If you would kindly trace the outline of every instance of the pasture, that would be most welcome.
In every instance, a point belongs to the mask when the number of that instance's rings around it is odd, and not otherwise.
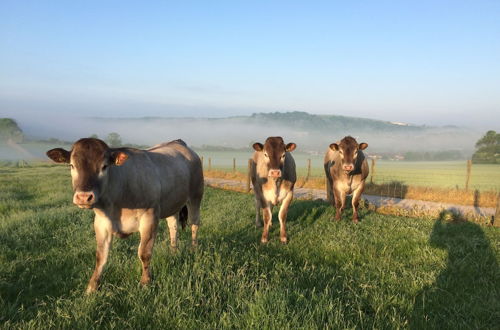
[[[387,328],[494,329],[500,324],[500,229],[465,222],[385,216],[363,209],[360,214],[361,223],[355,226],[350,222],[351,210],[346,210],[342,222],[332,222],[333,209],[321,201],[293,201],[289,212],[288,231],[290,244],[279,244],[276,211],[268,245],[259,244],[261,230],[254,227],[254,198],[249,194],[207,188],[202,206],[202,225],[199,232],[200,244],[196,251],[189,248],[189,229],[180,234],[181,248],[177,253],[169,251],[165,220],[161,224],[152,259],[153,284],[146,288],[139,287],[140,263],[137,257],[138,233],[125,240],[115,238],[100,289],[96,294],[87,297],[83,293],[94,266],[95,241],[92,226],[93,212],[72,206],[69,170],[66,166],[46,164],[22,168],[0,166],[0,328],[170,328]]]

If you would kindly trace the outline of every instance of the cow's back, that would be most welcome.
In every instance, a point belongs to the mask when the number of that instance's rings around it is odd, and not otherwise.
[[[203,192],[203,174],[201,161],[197,154],[192,150],[181,140],[176,140],[171,142],[158,145],[147,150],[150,158],[156,167],[158,176],[158,180],[161,184],[161,217],[167,217],[177,212],[192,195],[201,195]]]

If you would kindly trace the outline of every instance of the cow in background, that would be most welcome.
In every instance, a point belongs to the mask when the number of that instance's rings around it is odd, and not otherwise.
[[[362,151],[368,147],[367,143],[358,143],[352,136],[346,136],[338,143],[331,143],[324,157],[324,168],[327,180],[327,195],[329,200],[336,208],[336,212],[335,219],[340,221],[342,212],[345,207],[345,202],[346,196],[352,194],[352,199],[353,215],[352,222],[358,223],[358,207],[362,192],[364,191],[365,181],[369,173],[369,167],[365,156]]]
[[[264,225],[261,242],[267,244],[269,229],[272,223],[272,207],[282,202],[278,216],[280,224],[280,240],[283,244],[287,244],[286,223],[288,208],[293,198],[293,191],[296,180],[296,171],[295,162],[290,152],[296,149],[296,143],[291,143],[285,144],[281,137],[268,137],[264,144],[258,143],[253,143],[254,153],[252,159],[251,174],[251,178],[255,195],[256,219],[256,226],[262,226],[261,213],[261,209],[263,213]]]
[[[200,222],[200,205],[203,194],[204,186],[202,167],[199,157],[181,139],[161,144],[146,150],[130,148],[110,148],[102,140],[91,138],[83,138],[74,143],[71,152],[58,148],[47,151],[47,156],[57,163],[66,163],[70,165],[72,182],[74,193],[72,202],[81,208],[91,209],[95,212],[94,227],[97,245],[95,270],[88,284],[86,292],[91,293],[97,289],[100,277],[107,260],[113,234],[123,238],[135,232],[140,231],[140,244],[138,250],[138,255],[142,263],[142,271],[141,284],[147,284],[151,281],[150,266],[153,246],[160,218],[167,218],[172,248],[177,246],[177,231],[180,213],[183,224],[189,217],[192,233],[192,244],[197,245],[197,233]]]

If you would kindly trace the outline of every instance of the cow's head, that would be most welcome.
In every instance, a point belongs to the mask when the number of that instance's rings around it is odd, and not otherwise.
[[[334,151],[338,151],[340,156],[341,160],[342,169],[348,173],[354,170],[358,154],[358,150],[363,150],[367,148],[368,144],[363,142],[363,143],[358,144],[354,138],[350,136],[346,136],[338,143],[332,143],[329,147]]]
[[[74,190],[73,203],[82,208],[91,208],[99,199],[99,198],[106,189],[109,177],[108,172],[110,166],[120,166],[127,160],[128,156],[123,150],[109,148],[106,143],[101,140],[92,138],[83,138],[74,143],[71,152],[61,148],[58,148],[47,151],[47,156],[57,163],[65,163],[70,164],[73,189]]]
[[[280,137],[268,137],[265,142],[264,145],[260,143],[254,143],[253,147],[256,151],[264,153],[264,161],[266,162],[268,169],[268,176],[273,178],[277,178],[281,177],[284,165],[285,157],[285,152],[290,152],[296,149],[296,143],[289,143],[285,145],[283,139]]]

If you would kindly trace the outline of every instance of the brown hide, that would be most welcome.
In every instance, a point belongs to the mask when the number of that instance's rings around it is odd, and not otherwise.
[[[293,190],[296,179],[296,175],[295,162],[290,152],[295,150],[296,146],[293,142],[286,145],[281,137],[269,137],[263,145],[259,143],[254,144],[255,151],[252,158],[251,178],[255,195],[256,217],[256,225],[261,226],[261,218],[260,216],[261,210],[264,214],[264,229],[263,236],[261,240],[264,244],[268,239],[268,230],[271,223],[271,212],[273,206],[282,203],[279,214],[281,230],[280,238],[283,243],[287,242],[285,226],[287,210],[290,203],[293,197]]]
[[[332,143],[326,152],[324,160],[324,164],[325,174],[327,178],[327,195],[330,202],[337,207],[336,220],[340,219],[341,213],[345,206],[345,199],[347,195],[352,194],[353,196],[352,202],[353,208],[353,221],[358,222],[357,207],[363,191],[364,190],[365,180],[369,173],[368,163],[362,150],[367,148],[368,144],[364,143],[358,144],[354,138],[347,136],[338,143]]]

